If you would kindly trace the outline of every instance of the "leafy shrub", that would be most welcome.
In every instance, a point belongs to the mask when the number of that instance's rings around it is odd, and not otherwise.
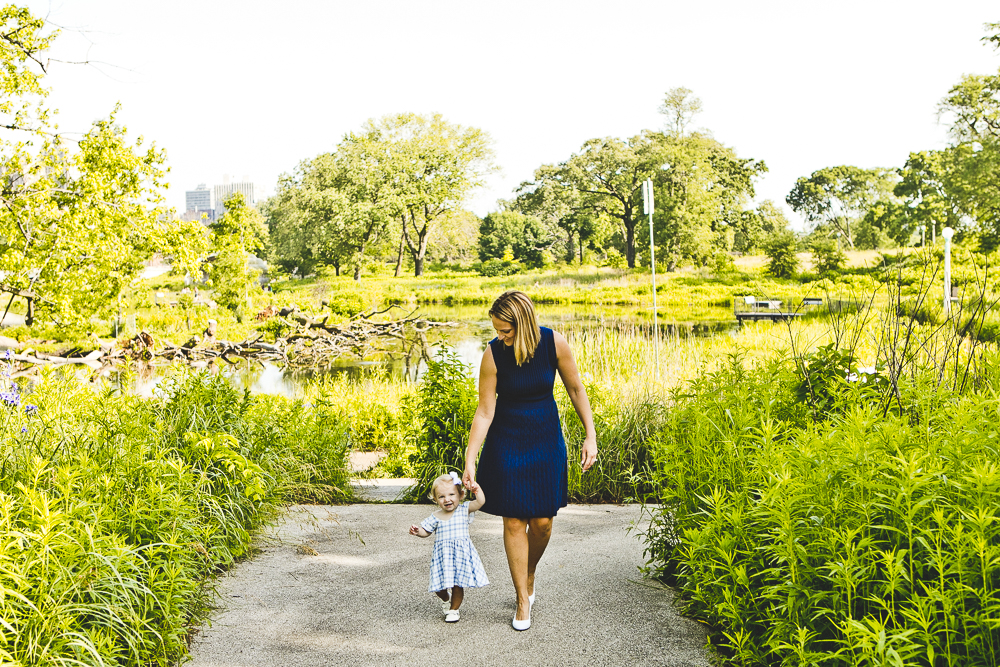
[[[852,365],[851,358],[829,348],[814,355],[809,365],[827,366],[825,380],[832,407],[818,423],[801,397],[801,370],[783,356],[748,370],[738,357],[719,371],[704,374],[674,396],[675,404],[654,447],[658,508],[646,534],[649,571],[681,587],[689,611],[714,627],[713,642],[729,663],[744,665],[986,665],[1000,662],[1000,631],[994,621],[1000,611],[1000,471],[997,467],[996,392],[1000,387],[1000,358],[994,350],[978,368],[979,393],[964,393],[939,383],[936,369],[907,368],[899,386],[840,381],[840,374]],[[881,394],[892,402],[871,400]]]
[[[477,406],[478,396],[473,380],[468,373],[468,369],[452,351],[441,351],[437,358],[428,362],[428,369],[422,379],[412,408],[417,452],[411,462],[419,481],[406,493],[410,500],[424,500],[430,489],[431,482],[438,476],[452,470],[463,471],[465,464],[465,453],[473,417]]]
[[[347,434],[332,416],[302,403],[274,397],[253,397],[232,387],[224,378],[203,374],[183,374],[163,383],[158,399],[144,399],[111,391],[97,392],[77,380],[48,377],[36,385],[30,400],[38,406],[32,412],[0,406],[0,435],[4,444],[0,470],[0,581],[1,655],[6,664],[41,665],[174,665],[186,652],[191,627],[208,608],[204,578],[249,553],[251,535],[287,501],[314,499],[342,501],[350,498],[346,466]]]
[[[330,295],[327,299],[328,303],[328,307],[334,314],[346,317],[351,317],[366,310],[369,306],[368,300],[363,295],[356,291],[352,290],[341,289]]]
[[[617,248],[612,247],[607,249],[606,254],[606,258],[603,263],[603,265],[616,269],[624,269],[627,265],[627,261],[626,259]]]
[[[521,264],[515,260],[493,258],[485,261],[480,264],[477,272],[484,277],[503,277],[517,274],[523,270]]]
[[[785,230],[769,237],[763,244],[763,248],[768,260],[766,271],[770,275],[777,278],[792,278],[799,268],[798,259],[796,255],[798,243],[796,235],[791,230]]]
[[[815,239],[810,245],[816,271],[822,276],[826,276],[837,273],[842,269],[846,261],[846,256],[840,249],[837,242],[831,239]]]
[[[712,254],[708,265],[714,274],[721,274],[730,273],[736,270],[735,262],[731,254],[725,251],[717,250]]]

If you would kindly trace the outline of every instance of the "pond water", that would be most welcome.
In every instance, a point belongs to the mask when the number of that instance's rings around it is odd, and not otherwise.
[[[495,335],[485,307],[422,307],[416,314],[430,320],[454,322],[456,326],[428,332],[426,346],[414,344],[406,355],[402,349],[368,359],[343,357],[328,368],[306,370],[286,368],[271,363],[249,362],[230,367],[223,363],[213,369],[229,378],[238,387],[247,388],[253,393],[281,395],[291,397],[300,396],[305,384],[320,378],[339,375],[358,377],[372,372],[388,374],[416,382],[426,368],[426,359],[445,349],[451,351],[472,369],[477,369],[486,345]],[[636,309],[594,306],[537,306],[539,323],[564,333],[603,328],[621,327],[649,336],[653,330],[650,313]],[[677,322],[670,319],[669,313],[664,313],[659,320],[660,336],[711,336],[735,332],[738,326],[734,319],[693,322]],[[154,366],[132,371],[131,390],[140,395],[151,395],[169,371],[168,367]],[[117,384],[117,371],[106,370],[103,383]]]

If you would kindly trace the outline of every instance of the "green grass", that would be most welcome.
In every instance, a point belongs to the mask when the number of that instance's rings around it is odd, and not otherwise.
[[[38,407],[28,411],[6,396],[0,416],[0,663],[15,665],[172,665],[185,654],[191,630],[208,608],[204,578],[250,553],[252,536],[286,501],[342,501],[350,498],[346,467],[347,436],[331,414],[298,401],[248,396],[215,376],[187,374],[165,383],[159,398],[146,400],[112,391],[96,392],[86,385],[50,374],[27,399]]]
[[[652,462],[648,481],[655,489],[647,498],[657,503],[646,538],[650,573],[680,587],[689,613],[711,625],[713,644],[729,665],[997,665],[1000,645],[1000,489],[997,430],[1000,353],[944,329],[874,311],[843,323],[824,340],[834,344],[820,349],[794,341],[799,349],[752,361],[737,353],[674,391],[659,430],[646,440]],[[856,369],[873,363],[877,370],[869,375]]]

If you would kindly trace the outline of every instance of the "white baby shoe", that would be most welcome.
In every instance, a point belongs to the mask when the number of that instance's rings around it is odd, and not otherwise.
[[[460,610],[456,609],[449,609],[445,616],[445,622],[452,623],[460,621]]]

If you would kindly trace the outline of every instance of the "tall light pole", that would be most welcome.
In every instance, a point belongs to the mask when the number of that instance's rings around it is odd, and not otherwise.
[[[643,212],[648,215],[649,226],[651,267],[654,323],[653,333],[654,343],[654,353],[656,360],[657,380],[660,376],[659,340],[658,325],[657,303],[655,254],[653,216],[654,208],[653,186],[651,178],[642,182]]]
[[[944,261],[944,292],[943,309],[945,316],[949,316],[951,307],[951,240],[955,231],[949,227],[945,227],[942,231],[942,236],[945,240]]]

